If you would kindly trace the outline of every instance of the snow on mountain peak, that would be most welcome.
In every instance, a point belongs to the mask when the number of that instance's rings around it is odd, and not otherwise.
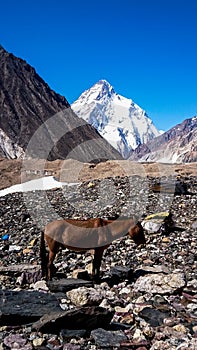
[[[97,98],[98,100],[104,96],[105,95],[106,95],[110,98],[113,94],[115,94],[114,88],[105,80],[99,80],[95,85],[96,88],[98,85],[98,91],[100,87],[100,91],[101,90]]]
[[[136,148],[140,144],[146,142],[159,135],[159,132],[153,124],[152,120],[146,115],[145,111],[131,100],[116,93],[113,87],[105,80],[100,80],[91,87],[91,88],[83,92],[79,98],[73,103],[71,107],[78,116],[86,120],[90,124],[94,126],[102,136],[126,158],[127,158],[131,150]]]
[[[98,101],[102,99],[103,98],[110,98],[115,92],[112,86],[105,80],[99,80],[98,82],[91,87],[91,89],[86,90],[81,94],[80,99],[82,104],[86,103],[90,103],[93,101]]]

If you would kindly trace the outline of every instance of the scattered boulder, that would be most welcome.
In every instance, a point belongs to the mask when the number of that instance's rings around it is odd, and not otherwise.
[[[95,289],[93,288],[82,287],[75,289],[71,290],[66,293],[67,296],[71,301],[74,305],[79,306],[95,305],[99,305],[102,301],[104,296],[102,292]]]
[[[34,322],[40,318],[45,314],[50,313],[56,311],[56,312],[61,310],[57,298],[53,295],[47,293],[35,291],[26,291],[0,290],[0,308],[1,312],[0,317],[0,325],[20,325],[32,322]]]
[[[83,328],[87,330],[91,330],[103,326],[101,327],[107,328],[113,316],[113,312],[100,307],[91,306],[93,307],[83,307],[76,309],[68,311],[55,312],[46,314],[38,321],[33,324],[33,329],[34,329],[43,333],[59,333],[62,328],[72,329],[81,329]]]
[[[53,280],[48,282],[48,286],[51,292],[64,292],[64,293],[75,288],[79,288],[81,286],[92,287],[94,282],[85,280],[72,278],[66,278],[68,279]]]
[[[149,307],[145,307],[144,309],[139,312],[139,316],[143,318],[149,325],[153,327],[157,327],[163,325],[164,320],[170,316],[170,313],[165,312],[165,313],[153,308]]]
[[[9,348],[15,350],[15,349],[26,350],[32,350],[33,348],[31,344],[19,334],[10,334],[4,338],[4,345],[5,345]]]
[[[128,280],[132,277],[132,273],[133,273],[132,269],[124,266],[113,266],[110,271],[111,276],[114,283],[120,283],[121,281]]]
[[[178,290],[183,289],[186,283],[185,279],[185,275],[180,272],[178,273],[165,274],[161,273],[155,274],[150,274],[146,276],[140,276],[135,283],[134,288],[135,291],[139,291],[154,294],[167,294],[177,292]]]
[[[123,331],[119,330],[120,331],[106,331],[106,330],[102,328],[97,328],[99,329],[96,329],[91,332],[91,336],[92,336],[96,344],[97,345],[101,347],[120,347],[121,343],[126,341],[127,339]]]
[[[87,332],[87,330],[85,329],[72,329],[74,330],[68,329],[62,329],[60,332],[60,336],[64,342],[66,339],[67,341],[73,338],[80,338],[85,337],[85,336]]]

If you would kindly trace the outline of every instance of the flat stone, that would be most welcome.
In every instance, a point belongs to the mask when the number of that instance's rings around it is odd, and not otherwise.
[[[84,329],[78,329],[80,330],[72,329],[74,330],[66,329],[62,329],[60,333],[61,338],[64,340],[68,340],[74,338],[81,338],[85,336],[86,332],[86,330]]]
[[[0,325],[18,325],[33,322],[37,320],[45,314],[52,312],[61,310],[59,303],[56,297],[52,295],[46,293],[35,291],[24,291],[0,290],[0,311],[1,309],[0,318]]]
[[[80,345],[76,345],[71,343],[67,343],[63,345],[63,350],[80,350],[81,348],[81,346]]]
[[[91,332],[91,336],[93,337],[95,342],[98,346],[105,347],[110,347],[115,346],[113,347],[118,347],[122,344],[121,343],[126,341],[127,339],[123,331],[106,331],[105,329],[101,328],[97,329],[96,329]]]
[[[169,274],[170,272],[170,271],[166,266],[162,265],[154,265],[152,266],[142,265],[138,267],[135,271],[135,273],[144,272],[144,274],[147,273],[162,273]]]
[[[55,312],[46,314],[38,321],[33,324],[32,329],[39,331],[43,333],[59,333],[62,328],[73,329],[82,329],[90,330],[101,327],[108,327],[111,320],[113,316],[113,312],[100,307],[93,306],[91,307],[83,307],[76,309],[68,311]]]
[[[81,279],[70,278],[66,279],[54,280],[48,282],[48,286],[51,292],[66,292],[75,288],[78,288],[82,286],[91,287],[93,286],[93,283],[94,282]]]
[[[4,266],[0,266],[0,273],[15,273],[30,272],[40,270],[40,266],[38,265],[22,264],[13,264],[15,265]]]
[[[143,318],[149,325],[153,327],[157,327],[162,325],[165,318],[169,317],[169,313],[165,313],[155,309],[148,307],[144,307],[142,311],[139,312],[139,316]]]
[[[128,349],[126,348],[131,349],[129,348],[133,349],[134,348],[138,350],[145,350],[150,349],[145,346],[147,345],[148,347],[149,343],[150,342],[145,341],[141,342],[131,341],[126,341],[128,342],[123,342],[121,345],[122,347]]]

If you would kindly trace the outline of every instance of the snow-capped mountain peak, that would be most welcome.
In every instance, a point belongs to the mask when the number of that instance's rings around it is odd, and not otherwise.
[[[97,83],[92,86],[92,88],[85,91],[81,94],[80,99],[82,104],[86,103],[90,103],[93,101],[98,101],[102,99],[109,98],[111,98],[114,93],[115,95],[115,92],[112,86],[105,80],[99,80]]]
[[[102,136],[126,158],[129,154],[131,150],[135,148],[142,143],[146,142],[159,135],[159,132],[153,124],[152,120],[148,117],[144,110],[142,109],[130,99],[122,96],[115,92],[114,88],[105,80],[100,80],[89,89],[83,92],[79,98],[71,106],[75,113],[80,117],[86,120],[90,124],[94,126]]]
[[[97,96],[97,100],[101,99],[102,97],[107,96],[108,98],[112,97],[113,94],[115,94],[115,92],[112,86],[105,80],[100,80],[99,82],[95,84],[95,88],[98,88],[98,90],[100,89],[99,95]]]

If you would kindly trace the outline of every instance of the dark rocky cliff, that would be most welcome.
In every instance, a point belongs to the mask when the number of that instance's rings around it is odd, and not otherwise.
[[[83,161],[100,158],[109,159],[121,158],[118,152],[113,149],[97,132],[97,131],[75,115],[66,99],[53,91],[27,62],[9,53],[0,45],[0,156],[11,158],[17,158],[23,156],[26,149],[33,135],[33,148],[30,152],[30,146],[27,154],[36,157],[47,156],[48,159],[53,160],[59,158],[63,159],[70,156]],[[80,145],[91,140],[91,147],[86,149],[81,149]],[[36,130],[41,131],[35,134]],[[53,121],[49,122],[53,116]],[[75,149],[72,153],[73,148]]]

